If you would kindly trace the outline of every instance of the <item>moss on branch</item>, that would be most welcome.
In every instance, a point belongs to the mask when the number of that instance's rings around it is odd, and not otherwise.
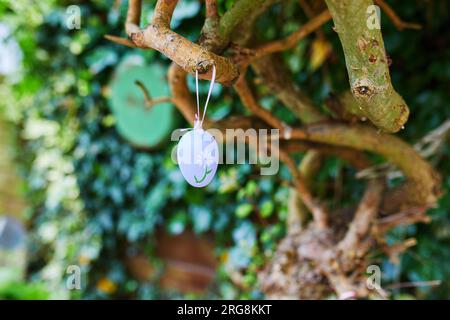
[[[402,97],[393,88],[389,72],[388,59],[385,49],[381,31],[377,26],[377,22],[370,19],[378,19],[374,12],[368,11],[374,4],[372,0],[325,0],[334,20],[335,29],[338,34],[342,44],[345,56],[352,94],[359,103],[362,111],[374,125],[387,132],[397,132],[402,128],[408,119],[409,109]]]

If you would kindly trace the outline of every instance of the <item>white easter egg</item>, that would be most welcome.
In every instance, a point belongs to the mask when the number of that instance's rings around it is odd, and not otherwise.
[[[179,167],[183,176],[188,183],[193,186],[198,188],[207,186],[213,179],[216,173],[219,161],[219,151],[217,142],[211,134],[200,128],[196,128],[183,135],[178,144],[177,149],[177,158]]]

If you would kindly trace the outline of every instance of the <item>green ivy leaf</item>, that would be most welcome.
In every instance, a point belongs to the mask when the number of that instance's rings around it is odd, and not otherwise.
[[[271,216],[273,212],[274,208],[274,205],[272,201],[268,200],[266,200],[266,202],[265,200],[261,206],[260,213],[260,214],[262,218],[267,218]]]
[[[252,205],[248,203],[243,203],[245,204],[242,204],[237,207],[235,212],[237,217],[240,218],[245,218],[248,216],[249,216],[253,209],[253,207]]]

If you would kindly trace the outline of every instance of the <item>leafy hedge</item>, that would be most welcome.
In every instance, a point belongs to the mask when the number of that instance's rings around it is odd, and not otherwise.
[[[118,7],[116,1],[97,1],[81,2],[82,21],[81,30],[68,30],[65,24],[67,3],[46,2],[30,4],[26,0],[0,4],[0,15],[11,25],[24,53],[22,81],[0,89],[1,106],[10,119],[20,126],[24,152],[20,158],[28,185],[31,259],[29,267],[29,281],[45,281],[53,297],[92,298],[132,297],[146,299],[164,297],[177,297],[180,293],[161,289],[156,281],[138,282],[127,270],[125,260],[132,252],[144,252],[160,271],[164,267],[155,255],[156,229],[175,235],[189,229],[200,235],[213,235],[220,266],[216,280],[207,293],[209,297],[234,298],[260,298],[256,283],[257,272],[285,232],[289,187],[280,181],[280,176],[255,179],[257,168],[248,165],[238,166],[222,165],[213,185],[204,190],[188,188],[175,164],[171,160],[172,142],[151,151],[135,148],[120,136],[115,127],[116,121],[107,103],[111,95],[109,84],[117,65],[130,55],[139,56],[148,64],[157,62],[167,66],[169,61],[155,52],[124,48],[103,39],[104,34],[122,34],[126,2]],[[421,1],[418,5],[402,2],[395,6],[404,19],[427,24],[427,28],[420,32],[411,31],[397,32],[388,21],[383,21],[387,47],[394,61],[392,69],[393,81],[412,108],[412,117],[403,135],[408,140],[415,141],[450,117],[450,109],[445,105],[450,98],[448,87],[450,78],[450,35],[444,31],[449,21],[449,8],[433,12],[433,19],[428,20]],[[450,279],[449,218],[450,198],[445,194],[439,208],[430,211],[434,223],[399,229],[392,233],[392,239],[416,236],[419,244],[401,258],[401,265],[394,265],[383,259],[384,274],[388,282]],[[329,94],[347,86],[343,57],[338,49],[325,64],[329,71],[316,70],[317,56],[311,64],[311,42],[305,41],[284,56],[296,74],[296,80],[319,101]],[[278,37],[295,29],[305,18],[293,0],[284,7],[276,6],[259,21],[262,39]],[[183,0],[175,13],[174,24],[179,32],[191,39],[196,39],[202,24],[200,2]],[[210,114],[217,119],[236,112],[246,112],[231,89],[218,86],[213,94]],[[360,182],[347,179],[348,171],[339,160],[329,159],[318,177],[320,193],[325,194],[331,178],[341,174],[346,181],[344,192],[359,194]],[[405,293],[422,298],[448,298],[448,282],[437,288],[401,290],[396,297],[405,297]],[[83,291],[67,291],[65,285],[67,265],[82,265]],[[263,97],[264,106],[280,113],[289,123],[289,113],[271,97]],[[437,163],[445,177],[450,173],[448,147]],[[145,1],[144,17],[150,15],[155,1]],[[326,36],[338,48],[337,40],[329,27]],[[219,1],[224,11],[233,1]],[[288,178],[288,172],[282,167],[281,177]],[[208,84],[202,84],[201,91],[206,94]],[[188,125],[179,118],[179,127]],[[446,177],[445,188],[449,188],[450,180]],[[276,17],[283,15],[288,24]]]

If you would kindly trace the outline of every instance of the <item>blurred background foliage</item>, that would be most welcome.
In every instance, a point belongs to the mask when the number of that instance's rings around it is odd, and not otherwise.
[[[144,299],[167,298],[264,298],[257,288],[257,272],[262,268],[286,230],[287,205],[290,189],[283,180],[290,177],[283,166],[278,176],[259,178],[258,167],[222,165],[213,183],[204,190],[189,188],[171,158],[170,129],[160,141],[144,146],[125,139],[118,125],[121,116],[110,104],[118,90],[112,90],[119,76],[117,69],[128,60],[143,66],[161,66],[166,69],[170,61],[155,51],[126,48],[104,40],[104,34],[124,35],[123,25],[127,1],[112,0],[74,1],[0,1],[0,7],[2,46],[16,47],[14,55],[0,55],[0,89],[1,131],[9,133],[8,143],[2,139],[1,153],[10,155],[15,168],[2,170],[16,175],[17,202],[21,206],[9,208],[0,205],[1,214],[14,214],[26,227],[27,266],[23,275],[12,274],[0,263],[0,298],[131,298]],[[446,1],[418,1],[389,1],[404,20],[422,23],[424,30],[399,32],[383,15],[383,28],[387,49],[393,61],[391,69],[394,84],[409,103],[412,115],[406,129],[400,135],[412,144],[450,117],[450,42],[450,4]],[[418,244],[400,257],[400,263],[394,265],[384,257],[377,259],[383,271],[383,284],[437,280],[443,281],[439,286],[394,289],[394,298],[449,298],[450,260],[450,225],[449,221],[450,195],[444,194],[439,207],[428,211],[433,220],[430,224],[396,228],[387,241],[417,237]],[[341,47],[329,23],[323,30],[331,47],[311,37],[283,55],[298,82],[320,105],[331,92],[339,92],[349,87]],[[361,193],[361,183],[351,178],[355,172],[338,159],[329,158],[317,178],[317,191],[334,205],[355,201]],[[257,23],[258,36],[263,40],[278,38],[295,30],[307,19],[295,0],[272,7]],[[195,41],[202,27],[204,7],[199,0],[181,0],[176,10],[172,26],[181,34]],[[209,114],[214,120],[246,111],[232,90],[218,85],[214,91]],[[267,89],[260,88],[261,103],[290,123],[296,123],[295,118],[271,96]],[[82,272],[82,290],[66,290],[68,265],[79,265]],[[435,162],[444,177],[444,187],[447,191],[450,183],[449,149],[447,145]],[[81,29],[67,29],[67,7],[76,3],[81,10]],[[146,74],[146,83],[156,98],[164,93],[161,76],[155,72]],[[188,126],[176,110],[161,116],[170,119],[172,128]],[[148,123],[137,134],[150,134],[159,124],[149,114]],[[155,1],[144,1],[144,21],[151,17]],[[330,196],[330,187],[336,180],[341,182],[342,196]],[[135,91],[136,105],[144,100],[134,85],[129,83],[126,87]],[[222,13],[233,4],[233,0],[220,0],[220,9]],[[11,203],[11,196],[2,194],[0,203]],[[201,95],[206,95],[208,83],[201,83]],[[189,76],[190,89],[194,92],[194,80]],[[7,68],[17,63],[12,71]]]

